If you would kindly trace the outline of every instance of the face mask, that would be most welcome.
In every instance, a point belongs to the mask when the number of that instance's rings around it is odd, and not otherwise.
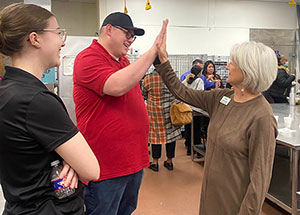
[[[288,61],[283,65],[286,67],[288,67]]]

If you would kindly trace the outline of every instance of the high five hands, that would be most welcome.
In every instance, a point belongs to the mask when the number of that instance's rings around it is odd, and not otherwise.
[[[166,62],[168,59],[168,58],[166,50],[166,41],[167,31],[168,19],[164,19],[166,20],[163,20],[163,24],[161,30],[156,39],[154,43],[155,49],[156,47],[157,55],[158,55],[161,62],[162,63]]]

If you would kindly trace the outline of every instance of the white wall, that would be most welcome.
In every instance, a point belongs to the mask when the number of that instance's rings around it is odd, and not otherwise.
[[[70,2],[65,2],[56,0],[52,0],[52,11],[55,15],[58,21],[60,26],[67,29],[68,35],[75,36],[95,36],[95,32],[97,32],[99,27],[98,16],[98,8],[96,3],[92,3]]]
[[[137,39],[132,46],[135,49],[139,49],[142,54],[151,46],[156,34],[158,33],[163,19],[169,18],[168,37],[168,50],[169,54],[197,54],[206,53],[210,55],[229,55],[229,51],[231,46],[236,43],[249,40],[249,28],[278,29],[297,29],[297,21],[296,6],[291,6],[287,3],[258,1],[220,0],[150,0],[153,9],[145,11],[146,0],[127,0],[127,8],[135,26],[145,28],[146,34],[142,37]],[[105,15],[115,11],[123,11],[123,1],[117,0],[99,0],[100,20],[101,24]]]
[[[51,0],[24,0],[24,3],[29,4],[35,4],[45,8],[50,11],[51,11]]]

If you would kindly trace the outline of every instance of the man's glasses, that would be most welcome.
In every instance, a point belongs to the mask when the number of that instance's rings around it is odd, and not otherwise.
[[[33,32],[38,32],[36,33],[41,32],[53,32],[59,35],[59,36],[63,41],[64,43],[66,40],[67,34],[66,29],[62,29],[59,28],[55,29],[45,29],[30,31]],[[26,40],[29,41],[29,39]]]
[[[126,36],[127,40],[128,40],[132,39],[132,42],[134,42],[136,38],[137,37],[133,34],[132,34],[127,30],[119,26],[112,26],[124,32]]]

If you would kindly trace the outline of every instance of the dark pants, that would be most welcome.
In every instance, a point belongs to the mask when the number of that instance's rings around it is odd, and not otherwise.
[[[206,116],[200,116],[200,137],[203,139],[207,139],[207,132],[209,124],[210,118]]]
[[[264,97],[265,97],[268,102],[272,104],[273,103],[288,103],[287,98],[283,96],[279,97],[274,96],[269,93],[268,91],[265,91],[262,93]]]
[[[193,125],[194,139],[194,145],[197,145],[202,144],[201,139],[202,138],[206,139],[207,134],[207,130],[209,122],[209,117],[204,116],[200,115],[201,116],[193,116],[193,120],[194,126]],[[186,126],[185,124],[185,144],[187,147],[187,151],[190,152],[191,150],[191,124],[187,124]]]
[[[152,157],[153,159],[157,159],[161,158],[161,156],[162,144],[151,144],[152,150]],[[167,158],[174,158],[175,156],[175,151],[176,141],[173,142],[165,144],[166,146],[166,150]]]
[[[103,181],[93,182],[89,182],[89,186],[85,186],[85,195],[86,215],[130,215],[135,210],[137,206],[138,194],[142,179],[144,171],[140,170],[139,172],[125,176],[109,179]]]
[[[274,103],[288,103],[288,102],[287,98],[277,97],[272,97],[274,101]]]
[[[200,131],[201,122],[200,120],[200,116],[193,116],[193,120],[194,126],[193,125],[194,135],[194,145],[201,144]],[[187,151],[191,151],[191,124],[187,124],[186,126],[185,124],[185,144],[187,147]]]

